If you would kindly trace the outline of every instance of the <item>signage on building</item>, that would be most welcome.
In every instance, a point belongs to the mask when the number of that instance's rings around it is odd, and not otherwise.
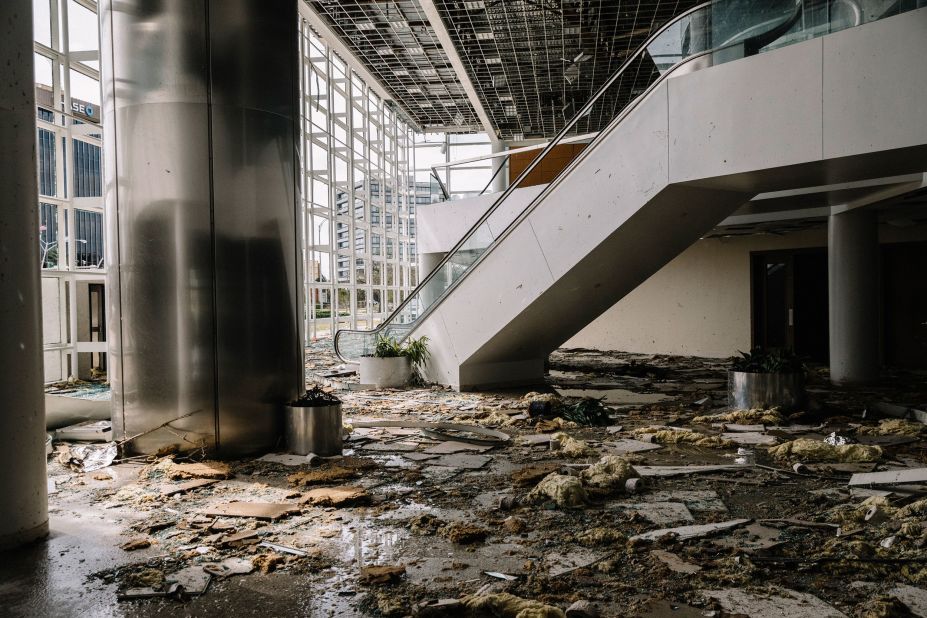
[[[76,99],[72,99],[71,104],[73,114],[78,117],[93,122],[99,122],[99,111],[97,107],[92,104]]]
[[[94,104],[78,99],[72,98],[71,103],[71,114],[82,121],[100,123],[100,112],[99,107]],[[36,104],[40,107],[53,111],[53,96],[51,88],[44,85],[38,84],[36,87]]]

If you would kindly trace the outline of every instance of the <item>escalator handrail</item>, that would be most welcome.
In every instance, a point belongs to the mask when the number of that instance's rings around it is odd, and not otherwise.
[[[343,333],[364,333],[375,336],[391,325],[393,321],[466,243],[476,231],[495,213],[499,206],[532,171],[537,164],[563,139],[578,121],[588,113],[599,99],[618,79],[629,66],[661,35],[678,22],[693,14],[714,4],[716,0],[709,0],[692,7],[666,23],[649,36],[625,61],[534,159],[526,167],[516,179],[509,185],[432,270],[380,325],[371,330],[339,329],[335,334],[333,345],[337,357],[344,363],[356,362],[342,356],[338,343]],[[647,89],[624,107],[620,113],[608,124],[612,127],[621,120],[656,87],[680,67],[698,58],[717,52],[721,48],[712,48],[684,58],[658,77]],[[477,265],[502,238],[529,213],[559,179],[583,158],[578,157],[540,194],[525,207],[521,212],[468,268],[467,272]],[[466,273],[453,282],[409,324],[411,330],[414,324],[430,314],[441,302],[465,277]],[[604,138],[609,131],[603,130],[589,147]]]
[[[350,333],[365,332],[375,336],[386,328],[408,305],[450,259],[470,238],[474,232],[488,220],[498,207],[531,172],[534,168],[568,133],[579,120],[588,113],[599,99],[617,80],[632,63],[642,53],[661,35],[678,22],[694,13],[712,5],[715,0],[709,0],[692,7],[661,26],[640,45],[596,92],[538,155],[528,164],[515,181],[510,184],[484,213],[446,254],[439,264],[417,285],[385,320],[372,330],[340,329],[336,332],[333,343],[336,355],[343,362],[352,362],[343,357],[338,348],[338,343],[341,333]],[[416,322],[426,316],[455,285],[452,284],[416,318]],[[654,83],[660,83],[672,71],[668,71]],[[676,65],[689,61],[685,59]]]

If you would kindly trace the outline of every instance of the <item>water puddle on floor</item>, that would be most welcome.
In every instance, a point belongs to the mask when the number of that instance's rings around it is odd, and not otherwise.
[[[649,404],[661,402],[672,398],[671,396],[658,393],[638,393],[624,389],[606,389],[602,390],[592,389],[555,389],[557,393],[563,397],[580,397],[604,398],[605,404],[616,404],[620,405],[631,404]]]

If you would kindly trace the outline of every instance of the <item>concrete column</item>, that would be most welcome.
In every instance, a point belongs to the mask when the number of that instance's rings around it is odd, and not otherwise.
[[[879,250],[877,220],[875,211],[858,210],[830,216],[828,229],[829,287],[829,335],[831,380],[835,383],[861,383],[876,380],[879,375]]]
[[[297,156],[299,128],[298,97],[299,56],[297,0],[188,0],[169,2],[138,0],[102,0],[101,9],[106,162],[108,316],[115,436],[133,439],[125,445],[128,452],[151,453],[172,445],[186,451],[202,447],[228,457],[258,453],[280,443],[283,407],[304,388],[303,370],[300,229]]]
[[[432,253],[419,253],[419,266],[420,280],[422,280],[436,268],[441,261],[446,256],[446,252],[436,252]],[[421,296],[424,307],[427,307],[437,299],[444,287],[444,273],[439,273],[421,292]]]
[[[490,190],[495,193],[504,191],[509,185],[508,170],[506,169],[498,173],[493,180]],[[507,158],[502,157],[492,159],[492,173],[495,174],[500,167],[506,166]],[[492,144],[492,153],[503,152],[507,150],[506,146],[502,141],[497,141]]]
[[[0,145],[0,271],[0,434],[0,550],[45,537],[48,532],[43,374],[37,178],[32,6],[31,0],[3,0],[0,7]]]

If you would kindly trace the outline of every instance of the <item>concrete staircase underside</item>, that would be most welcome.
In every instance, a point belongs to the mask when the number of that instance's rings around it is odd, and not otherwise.
[[[927,171],[927,14],[924,9],[756,56],[673,77],[660,84],[624,121],[603,132],[557,180],[544,189],[535,208],[504,235],[446,298],[416,326],[413,335],[431,338],[432,359],[427,369],[429,379],[463,390],[535,383],[542,379],[544,359],[553,351],[757,193]],[[516,216],[515,209],[502,207],[489,221],[493,229],[503,229]]]

